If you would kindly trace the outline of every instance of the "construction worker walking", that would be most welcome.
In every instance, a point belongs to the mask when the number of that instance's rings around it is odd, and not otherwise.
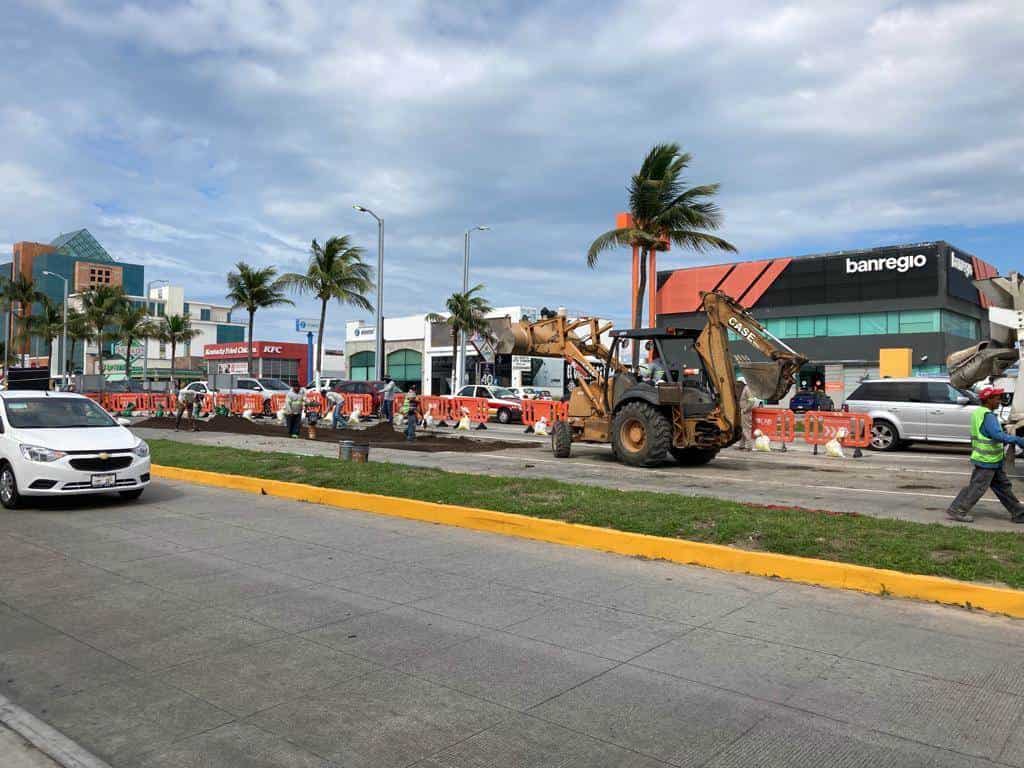
[[[394,397],[398,387],[392,378],[388,376],[385,379],[385,385],[382,389],[383,396],[381,417],[389,423],[393,423],[393,413]]]
[[[301,391],[298,384],[294,384],[290,392],[287,393],[285,397],[284,412],[286,416],[289,437],[298,439],[301,425],[301,421],[305,397]]]
[[[406,440],[411,442],[415,440],[417,421],[417,396],[416,385],[411,385],[404,399],[401,408],[401,413],[406,417]]]
[[[758,402],[744,380],[739,378],[736,385],[741,417],[741,425],[742,437],[735,447],[739,450],[752,450],[754,442],[752,419],[752,413]]]
[[[971,438],[972,452],[970,457],[973,467],[969,483],[958,494],[947,511],[947,517],[960,522],[973,522],[975,518],[969,513],[986,492],[990,488],[1010,514],[1013,523],[1024,523],[1024,507],[1014,494],[1011,483],[1003,468],[1004,456],[1004,445],[1015,445],[1024,447],[1024,439],[1004,432],[994,411],[999,407],[1004,390],[988,386],[978,394],[982,404],[971,413]]]

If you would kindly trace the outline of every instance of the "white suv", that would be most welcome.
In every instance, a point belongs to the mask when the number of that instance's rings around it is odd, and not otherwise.
[[[88,398],[72,393],[9,390],[0,393],[0,503],[7,509],[17,508],[23,496],[59,496],[89,494],[114,491],[127,499],[137,499],[150,481],[150,456],[147,444],[117,422],[100,406]]]

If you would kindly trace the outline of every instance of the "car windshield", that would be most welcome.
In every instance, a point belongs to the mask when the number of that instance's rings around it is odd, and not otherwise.
[[[266,389],[281,390],[285,390],[290,389],[290,386],[286,383],[279,379],[271,378],[262,378],[257,381]]]
[[[495,386],[490,389],[496,398],[514,398],[518,396],[515,393],[509,389]]]
[[[12,427],[31,429],[113,427],[118,425],[99,405],[88,399],[61,397],[55,398],[41,397],[43,398],[5,398],[4,402],[9,423]]]

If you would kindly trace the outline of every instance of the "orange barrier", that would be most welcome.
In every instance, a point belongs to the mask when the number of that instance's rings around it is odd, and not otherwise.
[[[453,419],[454,400],[450,398],[438,396],[419,396],[417,399],[417,413],[421,418],[425,418],[429,409],[432,418],[434,419],[441,425],[445,424]]]
[[[553,400],[525,399],[521,401],[522,411],[522,423],[531,429],[540,418],[545,418],[547,423],[551,424],[557,421],[565,421],[568,417],[568,402],[557,401]]]
[[[275,414],[281,411],[284,407],[287,395],[282,394],[272,395],[270,400],[272,412]]]
[[[259,394],[233,394],[230,400],[230,409],[233,414],[242,414],[247,410],[255,414],[261,414],[263,411],[263,396]]]
[[[869,446],[871,441],[872,421],[868,415],[859,413],[809,411],[804,414],[804,438],[807,443],[813,445],[815,454],[819,445],[823,445],[837,436],[840,429],[846,429],[846,436],[839,441],[843,447],[854,447],[854,457],[861,457],[861,449]]]
[[[782,444],[782,451],[786,451],[786,443],[792,443],[796,440],[795,425],[795,416],[793,412],[787,409],[762,407],[753,409],[752,416],[752,430],[759,430],[773,442],[778,442]]]
[[[357,394],[345,393],[343,396],[344,403],[343,408],[343,414],[351,414],[357,406],[360,411],[360,415],[364,417],[369,416],[373,413],[373,396],[368,394]]]
[[[450,398],[450,402],[454,403],[452,415],[456,420],[460,419],[464,413],[469,416],[471,422],[478,425],[485,424],[491,416],[487,398],[455,397],[457,398]]]
[[[405,397],[405,393],[395,393],[393,397],[392,408],[392,414],[395,415],[399,414],[404,403]]]

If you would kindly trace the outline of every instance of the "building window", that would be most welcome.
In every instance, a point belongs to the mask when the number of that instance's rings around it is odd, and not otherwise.
[[[939,310],[919,310],[917,311],[900,311],[899,316],[899,333],[903,334],[914,333],[931,333],[940,331]]]
[[[349,379],[356,380],[362,381],[371,380],[374,374],[374,353],[370,351],[364,351],[353,354],[349,360]]]
[[[942,332],[972,340],[978,340],[980,337],[980,325],[979,320],[950,311],[943,311],[941,316]]]
[[[420,352],[409,349],[402,349],[391,353],[386,358],[388,375],[398,382],[419,383],[422,377],[422,356]]]
[[[294,359],[262,358],[260,364],[261,376],[264,378],[277,378],[289,384],[299,384],[298,373],[299,361]]]
[[[208,308],[202,308],[200,311],[200,321],[211,321],[211,310]]]
[[[161,340],[159,343],[159,359],[166,359],[167,350],[167,346],[165,342]]]

